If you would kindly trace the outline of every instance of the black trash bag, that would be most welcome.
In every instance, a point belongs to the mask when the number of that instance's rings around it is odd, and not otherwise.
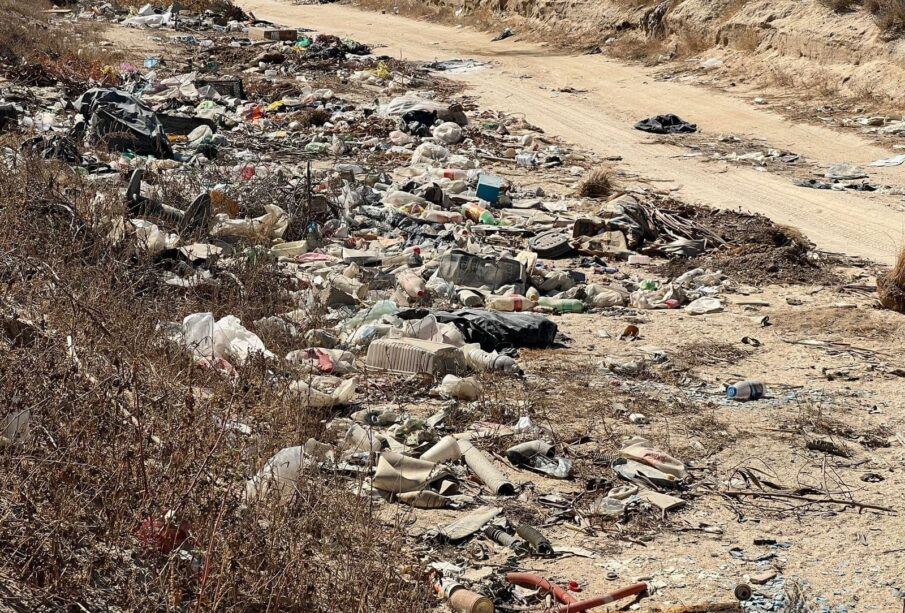
[[[59,160],[69,164],[77,165],[81,165],[83,160],[81,155],[72,139],[59,135],[46,136],[48,137],[38,136],[34,137],[23,142],[20,148],[21,152],[39,157],[46,160],[53,159]]]
[[[548,348],[554,345],[558,329],[554,322],[541,315],[530,313],[513,313],[499,312],[480,309],[460,309],[452,312],[438,311],[430,311],[426,309],[407,309],[396,314],[403,320],[419,319],[433,313],[439,323],[452,323],[460,330],[468,343],[479,343],[484,351],[503,351],[507,349],[519,347],[536,348]]]
[[[13,127],[18,121],[19,117],[22,113],[20,108],[15,105],[10,103],[6,104],[0,103],[0,131],[4,130],[8,126]]]
[[[152,110],[128,93],[116,89],[94,88],[84,93],[74,104],[76,111],[84,116],[89,123],[88,132],[92,138],[103,141],[112,151],[131,151],[139,155],[152,155],[161,159],[173,157],[173,152],[162,124]]]
[[[693,133],[697,131],[697,125],[691,124],[672,114],[667,114],[645,119],[639,122],[635,125],[635,129],[656,134],[666,134]]]
[[[400,131],[415,136],[424,137],[428,137],[432,135],[431,129],[437,120],[437,111],[411,110],[402,115],[400,119],[399,126]]]

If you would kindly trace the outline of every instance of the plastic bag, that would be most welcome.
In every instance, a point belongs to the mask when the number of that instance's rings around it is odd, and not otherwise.
[[[212,313],[193,313],[184,318],[182,326],[183,330],[183,343],[199,358],[222,358],[231,360],[240,365],[244,363],[252,353],[260,353],[267,357],[275,357],[268,351],[259,337],[242,326],[241,321],[231,314],[215,322]]]
[[[457,124],[453,122],[445,122],[435,127],[434,126],[432,133],[435,139],[446,145],[450,145],[455,144],[461,141],[463,136],[462,128]]]
[[[234,236],[252,239],[268,239],[281,238],[288,227],[289,220],[286,211],[275,205],[265,205],[265,214],[259,217],[251,219],[235,219],[221,218],[211,229],[210,233],[214,236]]]

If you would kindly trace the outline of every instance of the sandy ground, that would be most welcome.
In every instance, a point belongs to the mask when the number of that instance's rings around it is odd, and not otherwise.
[[[789,179],[746,168],[726,168],[717,173],[712,166],[692,160],[674,158],[681,151],[671,145],[653,144],[649,136],[632,128],[637,119],[669,111],[698,124],[705,133],[760,137],[776,147],[802,154],[823,166],[843,162],[864,164],[896,154],[856,135],[842,133],[816,126],[792,123],[739,97],[685,84],[655,81],[652,72],[637,66],[628,66],[596,56],[573,56],[534,44],[511,39],[493,43],[487,33],[422,22],[396,16],[364,12],[344,5],[297,6],[276,0],[242,0],[237,4],[263,18],[287,25],[304,26],[347,35],[365,42],[387,45],[377,52],[413,60],[468,58],[494,63],[493,69],[453,76],[466,83],[483,107],[523,113],[528,120],[551,133],[607,156],[620,155],[629,169],[663,181],[664,188],[674,187],[681,198],[719,208],[751,210],[765,214],[776,221],[799,227],[823,249],[890,262],[897,247],[905,243],[905,214],[893,208],[899,198],[849,193],[824,193],[794,186]],[[905,185],[905,169],[895,168],[870,173],[889,184]],[[577,95],[554,92],[565,86],[588,91]]]

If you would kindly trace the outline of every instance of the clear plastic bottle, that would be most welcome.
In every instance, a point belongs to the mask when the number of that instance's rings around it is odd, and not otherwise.
[[[487,309],[506,312],[516,312],[529,311],[533,309],[534,303],[523,296],[513,294],[504,296],[491,296],[486,299],[484,304]]]
[[[425,209],[421,215],[421,219],[434,223],[446,224],[449,223],[462,223],[463,219],[462,215],[454,211],[447,211],[435,209]]]
[[[482,350],[478,343],[464,345],[461,349],[467,366],[479,372],[496,370],[508,373],[516,373],[521,370],[513,358],[505,355],[501,355],[495,352],[491,353]]]
[[[421,251],[419,247],[411,247],[406,249],[401,253],[386,255],[382,257],[381,262],[382,266],[397,266],[406,265],[410,267],[417,267],[422,265],[423,261],[421,257]]]
[[[584,311],[585,305],[581,300],[573,299],[540,297],[537,305],[553,309],[559,313],[580,313]]]
[[[765,387],[762,381],[742,381],[727,388],[727,398],[739,401],[757,400],[762,398],[765,393]]]
[[[448,168],[431,168],[429,172],[431,175],[437,178],[445,178],[451,180],[464,180],[468,178],[468,171],[462,169]]]
[[[366,324],[377,321],[385,315],[392,315],[398,312],[399,309],[396,303],[390,300],[379,300],[370,307],[362,310],[342,324],[343,329],[353,329]]]
[[[460,290],[458,293],[459,302],[466,307],[479,307],[483,305],[483,298],[476,292],[469,290]]]

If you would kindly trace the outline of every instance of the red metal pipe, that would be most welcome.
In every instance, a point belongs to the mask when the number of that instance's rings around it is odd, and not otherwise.
[[[541,589],[553,594],[556,599],[564,605],[557,608],[557,613],[582,613],[587,610],[617,601],[630,596],[641,594],[647,591],[647,584],[639,583],[623,588],[602,596],[578,602],[561,587],[537,575],[529,573],[521,573],[511,572],[506,575],[507,582],[524,587]]]
[[[527,588],[537,588],[552,594],[561,603],[568,605],[573,604],[577,602],[566,590],[542,577],[531,573],[510,572],[506,574],[506,578],[507,582]]]
[[[630,596],[641,594],[647,591],[647,584],[643,583],[638,583],[609,593],[603,596],[575,603],[562,605],[556,613],[582,613],[590,609],[617,601]]]

